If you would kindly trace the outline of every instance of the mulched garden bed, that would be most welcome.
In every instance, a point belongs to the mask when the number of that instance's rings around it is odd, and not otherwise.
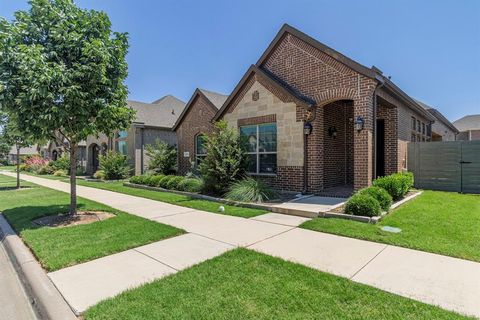
[[[32,221],[33,224],[44,227],[67,227],[71,226],[78,225],[88,224],[104,220],[115,217],[115,214],[107,212],[97,211],[79,211],[76,215],[64,214],[48,216],[42,217],[38,219]]]

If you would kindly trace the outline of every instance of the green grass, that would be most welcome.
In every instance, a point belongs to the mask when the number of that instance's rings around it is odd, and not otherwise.
[[[480,262],[480,196],[436,191],[425,191],[414,200],[408,202],[388,215],[377,225],[362,223],[348,220],[316,218],[301,225],[302,228],[384,243],[426,251]],[[391,226],[400,228],[403,232],[395,234],[380,230],[381,226]]]
[[[8,165],[10,166],[0,166],[0,171],[14,171],[16,168],[16,166],[10,165],[12,166]]]
[[[86,186],[101,189],[117,192],[164,202],[185,207],[215,213],[219,213],[227,215],[249,218],[267,213],[266,210],[247,208],[223,204],[213,201],[198,199],[169,192],[155,191],[135,188],[124,186],[122,182],[102,182],[86,181],[82,179],[77,179],[77,185]],[[35,175],[39,177],[63,181],[68,182],[68,178],[62,177],[57,177],[50,175]],[[219,206],[223,206],[226,210],[223,212],[219,212]]]
[[[176,274],[123,293],[116,297],[104,301],[86,311],[85,320],[102,319],[465,319],[460,315],[386,292],[342,278],[269,256],[245,249],[236,249],[218,257],[187,269]]]
[[[34,253],[46,270],[51,271],[122,251],[183,233],[182,230],[118,211],[112,208],[86,199],[78,198],[79,210],[86,210],[105,211],[115,213],[115,217],[100,222],[63,228],[57,228],[39,227],[32,224],[32,220],[47,215],[51,215],[68,212],[69,198],[68,194],[22,181],[22,186],[27,187],[20,190],[11,190],[17,180],[0,174],[0,209],[6,218]]]

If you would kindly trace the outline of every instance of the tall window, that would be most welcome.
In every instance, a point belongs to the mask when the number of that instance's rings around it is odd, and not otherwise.
[[[416,121],[415,117],[412,117],[412,128],[411,129],[415,131],[416,129]]]
[[[421,124],[420,120],[417,120],[417,130],[420,134],[421,130]]]
[[[206,148],[206,140],[204,135],[200,134],[196,136],[195,141],[195,158],[197,167],[206,156],[207,153]]]
[[[119,131],[117,135],[117,140],[116,138],[117,144],[117,152],[121,154],[126,156],[127,154],[127,135],[128,135],[127,131]]]
[[[241,135],[247,139],[247,152],[250,158],[249,173],[260,174],[276,174],[277,170],[277,130],[276,123],[271,123],[267,124],[253,125],[239,127]]]

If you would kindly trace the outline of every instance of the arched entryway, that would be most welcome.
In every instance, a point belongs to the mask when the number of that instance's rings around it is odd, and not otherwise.
[[[341,100],[332,102],[323,106],[323,119],[324,123],[323,144],[324,166],[323,185],[325,190],[353,190],[354,178],[354,104],[352,100]]]
[[[52,153],[52,160],[55,161],[58,159],[58,154],[57,150],[53,150]]]

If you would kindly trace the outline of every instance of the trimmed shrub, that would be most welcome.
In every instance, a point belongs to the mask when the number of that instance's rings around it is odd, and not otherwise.
[[[118,153],[112,151],[108,151],[106,155],[99,155],[99,164],[100,169],[104,171],[104,178],[107,180],[119,180],[124,179],[129,176],[130,170],[127,161],[126,157]]]
[[[201,191],[203,187],[203,181],[199,179],[193,178],[186,178],[178,184],[177,189],[181,191],[183,191],[197,193]]]
[[[67,172],[64,170],[57,170],[52,174],[55,176],[63,177],[67,176]]]
[[[380,215],[381,211],[380,203],[376,199],[369,195],[365,194],[356,194],[349,199],[346,204],[345,211],[346,214],[361,216],[366,216],[371,217]]]
[[[36,172],[37,174],[42,175],[52,174],[55,171],[54,168],[49,165],[47,165],[40,167]]]
[[[131,183],[138,184],[142,184],[142,185],[146,184],[146,180],[151,176],[145,175],[141,175],[137,176],[134,176],[129,179],[130,184]]]
[[[174,190],[178,188],[179,183],[181,183],[185,178],[182,176],[173,176],[166,184],[166,188],[168,189],[172,189]]]
[[[55,170],[63,170],[67,172],[68,173],[70,169],[70,159],[68,154],[64,153],[64,154],[51,163],[51,165],[54,169]]]
[[[397,201],[404,197],[405,195],[413,185],[413,175],[410,173],[396,173],[391,175],[383,177],[378,178],[373,181],[373,185],[384,189],[391,195],[394,201]]]
[[[277,195],[277,193],[263,182],[249,177],[248,177],[240,181],[234,183],[230,186],[229,191],[225,195],[226,198],[232,200],[244,202],[263,202],[266,200],[274,199]]]
[[[373,186],[370,187],[362,189],[358,192],[358,194],[365,195],[369,195],[376,199],[379,203],[382,210],[387,211],[388,211],[392,203],[392,198],[388,192],[384,189],[379,187]]]
[[[164,177],[163,175],[153,175],[149,177],[147,181],[147,185],[154,187],[158,187],[160,182]]]
[[[176,176],[170,175],[166,175],[168,176],[164,176],[159,182],[159,185],[158,186],[162,188],[167,189],[167,185],[171,179],[175,177]]]
[[[105,179],[105,172],[103,170],[99,170],[95,172],[93,176],[96,179],[101,179],[101,180]]]

